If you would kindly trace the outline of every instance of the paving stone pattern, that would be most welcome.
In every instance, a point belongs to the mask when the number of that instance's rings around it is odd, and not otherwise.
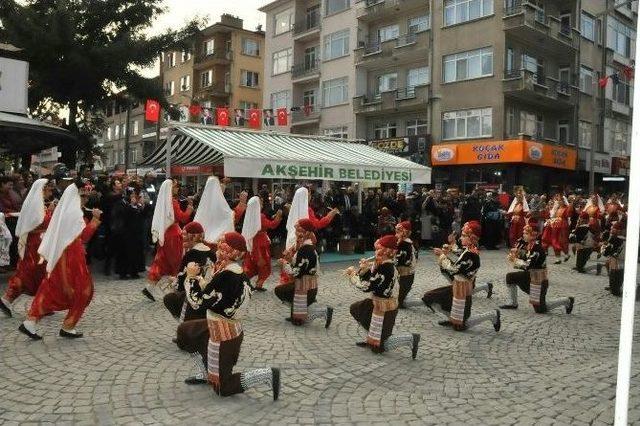
[[[320,321],[298,329],[283,321],[288,309],[271,292],[254,294],[244,320],[245,337],[237,369],[269,365],[281,368],[283,385],[280,401],[273,403],[270,389],[258,388],[230,398],[218,398],[208,385],[188,386],[182,382],[192,371],[191,359],[171,342],[177,324],[159,301],[151,304],[140,293],[144,281],[116,281],[96,273],[95,297],[79,326],[86,338],[71,342],[56,336],[64,314],[58,313],[42,320],[43,342],[32,342],[16,331],[31,298],[19,298],[14,319],[0,318],[0,420],[4,425],[33,423],[105,425],[116,424],[460,424],[568,424],[612,424],[613,414],[621,300],[603,291],[608,278],[571,272],[573,258],[568,264],[550,266],[550,298],[571,294],[577,298],[573,315],[566,315],[562,308],[545,315],[535,314],[522,293],[518,311],[503,311],[503,330],[495,334],[489,321],[461,334],[437,325],[438,316],[423,307],[400,311],[395,330],[421,333],[422,341],[417,360],[412,361],[407,347],[380,356],[353,345],[365,335],[349,315],[349,305],[365,296],[347,284],[340,271],[350,264],[323,265],[318,301],[335,306],[334,324],[326,331]],[[484,251],[478,281],[496,280],[494,299],[474,298],[473,311],[481,314],[507,301],[504,279],[506,264],[504,251]],[[445,284],[432,255],[421,254],[412,297],[420,297],[425,290]],[[640,369],[640,352],[634,350],[629,422],[640,422],[640,391],[637,386]],[[275,276],[267,283],[270,290],[275,284]]]

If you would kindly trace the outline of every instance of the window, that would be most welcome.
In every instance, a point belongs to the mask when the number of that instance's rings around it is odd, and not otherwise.
[[[350,7],[350,0],[325,0],[325,16],[340,12]]]
[[[580,72],[579,87],[581,92],[591,95],[593,95],[594,75],[594,71],[584,66],[580,66]]]
[[[137,120],[132,122],[132,131],[134,136],[137,136],[139,133],[139,123]]]
[[[117,123],[114,127],[114,140],[116,140],[120,138],[120,127]]]
[[[631,58],[631,48],[632,40],[635,40],[636,36],[635,31],[631,28],[612,17],[607,17],[607,46],[619,54],[628,58]]]
[[[395,90],[397,89],[397,73],[390,73],[382,75],[377,78],[377,90],[376,94],[378,95],[384,92]]]
[[[203,52],[205,56],[211,55],[214,53],[215,39],[211,39],[206,41],[203,44]]]
[[[130,151],[130,163],[132,164],[136,164],[137,162],[137,149],[135,148]]]
[[[272,59],[272,74],[275,75],[291,71],[292,61],[292,49],[290,48],[274,53]]]
[[[610,152],[619,155],[630,155],[630,150],[629,152],[631,137],[631,123],[625,121],[615,120],[609,118],[605,118],[605,152]]]
[[[288,9],[275,15],[274,20],[274,35],[278,35],[290,31],[292,27],[293,21],[293,13],[292,9]]]
[[[492,108],[484,108],[482,109],[476,109],[448,112],[443,114],[443,139],[460,139],[480,137],[488,137],[492,136]]]
[[[419,119],[414,119],[406,121],[406,135],[409,136],[424,135],[428,133],[428,124],[427,120]]]
[[[168,96],[171,96],[175,94],[175,86],[174,81],[170,81],[165,84],[165,91]]]
[[[253,39],[242,38],[242,53],[246,55],[255,56],[259,56],[259,42]]]
[[[125,151],[123,150],[120,151],[120,157],[119,155],[120,160],[120,164],[124,164],[125,160]]]
[[[557,137],[557,142],[564,145],[569,144],[570,138],[570,129],[568,120],[558,120]]]
[[[584,121],[579,121],[579,148],[585,148],[590,149],[592,144],[592,123]]]
[[[169,58],[169,67],[174,67],[176,64],[176,56],[175,52],[170,52],[169,55],[168,60]]]
[[[191,83],[189,74],[185,76],[181,77],[180,82],[180,90],[183,91],[188,91],[191,87]]]
[[[493,14],[493,0],[444,0],[444,21],[446,26],[463,23],[469,21]]]
[[[384,42],[390,40],[399,38],[399,25],[395,24],[395,25],[386,26],[381,28],[377,31],[379,41]]]
[[[490,76],[493,74],[493,48],[485,48],[477,50],[450,55],[444,56],[444,83],[466,80],[476,78]]]
[[[430,26],[430,19],[429,15],[424,15],[426,16],[421,16],[409,19],[408,24],[408,33],[413,34],[428,30]]]
[[[581,18],[581,35],[585,38],[591,41],[596,41],[596,22],[594,17],[583,12],[582,11]]]
[[[342,78],[334,79],[323,82],[323,97],[324,107],[328,107],[348,102],[348,80],[346,76]]]
[[[374,139],[384,139],[389,138],[396,137],[397,131],[396,123],[397,122],[393,121],[388,122],[376,123],[374,127]]]
[[[303,105],[306,106],[310,106],[315,107],[316,105],[316,90],[314,89],[312,90],[308,90],[303,92]]]
[[[520,133],[531,136],[533,139],[540,140],[544,139],[544,118],[542,115],[533,113],[526,111],[520,111]]]
[[[126,134],[127,128],[127,127],[126,123],[122,123],[121,126],[120,135],[121,133],[122,137],[126,137],[127,133]]]
[[[421,67],[419,68],[415,68],[407,71],[407,87],[413,87],[428,84],[430,79],[429,72],[429,67]]]
[[[324,59],[328,60],[348,55],[349,53],[349,30],[345,29],[328,35],[324,37]]]
[[[259,74],[256,72],[244,70],[241,70],[241,80],[240,84],[241,86],[250,87],[258,87],[259,83]]]
[[[348,127],[346,126],[339,126],[341,127],[328,128],[323,130],[324,137],[325,136],[336,138],[347,139],[348,137]]]
[[[181,53],[181,63],[184,63],[191,59],[191,52],[187,50],[183,50]]]
[[[621,78],[619,78],[618,81],[613,83],[612,88],[612,97],[613,101],[629,106],[631,105],[631,86]]]
[[[509,72],[513,71],[515,67],[514,58],[514,52],[513,48],[507,48],[506,55],[506,68],[507,72]]]
[[[290,91],[287,90],[278,92],[271,94],[271,108],[275,110],[279,108],[289,108],[291,104],[290,101]]]
[[[212,85],[213,81],[213,70],[208,70],[201,73],[201,87],[208,87]]]
[[[111,141],[112,139],[112,130],[110,125],[107,129],[106,134],[106,136],[107,140]]]
[[[313,46],[305,49],[304,56],[304,67],[305,71],[317,69],[318,65],[319,51],[319,46]]]

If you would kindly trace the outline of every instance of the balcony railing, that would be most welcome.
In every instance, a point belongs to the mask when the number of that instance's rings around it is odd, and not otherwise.
[[[291,112],[291,123],[294,125],[307,122],[312,122],[316,121],[320,119],[320,108],[316,106],[306,107],[306,110],[303,106],[301,109],[297,110]]]
[[[200,86],[198,90],[199,94],[205,93],[210,95],[219,96],[225,96],[231,93],[231,87],[230,83],[219,82],[215,82],[207,86]]]
[[[371,60],[398,55],[412,54],[415,49],[427,49],[429,45],[429,41],[428,32],[421,32],[417,33],[411,33],[400,35],[398,37],[382,41],[375,37],[359,41],[356,51],[356,63],[360,63]]]
[[[423,0],[365,0],[357,11],[356,15],[358,19],[363,19],[367,20],[372,19],[377,19],[382,16],[391,17],[398,15],[417,8],[429,9],[428,3]]]
[[[321,71],[319,66],[320,62],[319,60],[314,60],[316,61],[307,62],[293,65],[291,69],[292,78],[294,79],[301,78],[317,74]]]
[[[569,82],[563,81],[547,76],[543,73],[537,73],[529,70],[522,69],[520,70],[505,70],[504,75],[504,88],[505,92],[516,92],[523,93],[525,97],[530,95],[532,100],[536,97],[541,96],[550,100],[558,100],[563,101],[568,104],[574,104],[577,88]]]
[[[307,32],[320,29],[321,28],[320,19],[320,14],[307,15],[303,21],[302,20],[295,22],[293,28],[293,34],[294,36],[306,33]]]
[[[537,32],[548,36],[558,41],[575,49],[578,48],[579,40],[579,32],[568,25],[562,23],[560,19],[554,16],[547,16],[544,11],[523,0],[515,2],[505,9],[504,14],[504,26],[505,30],[514,30],[525,27]]]
[[[383,111],[407,107],[413,108],[420,107],[426,108],[429,97],[429,86],[426,84],[418,86],[412,86],[387,90],[383,92],[375,91],[366,95],[361,96],[354,98],[354,108],[357,113],[366,113]]]
[[[224,49],[219,49],[209,52],[204,52],[196,57],[195,63],[200,63],[206,61],[217,59],[224,60],[232,60],[232,51]]]

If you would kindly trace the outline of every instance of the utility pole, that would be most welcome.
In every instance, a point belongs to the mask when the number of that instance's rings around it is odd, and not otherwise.
[[[130,134],[131,132],[130,127],[131,121],[130,123],[131,111],[131,104],[128,97],[125,97],[125,101],[127,102],[126,121],[125,130],[125,140],[124,144],[125,144],[124,148],[125,154],[124,164],[125,168],[125,175],[129,167],[129,163],[130,157],[129,153],[130,149]]]

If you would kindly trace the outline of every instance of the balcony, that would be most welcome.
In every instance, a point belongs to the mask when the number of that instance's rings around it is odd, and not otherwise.
[[[414,87],[400,88],[380,93],[374,93],[353,98],[354,113],[368,116],[394,112],[416,112],[427,111],[429,99],[429,85],[423,85]]]
[[[313,15],[307,15],[303,20],[295,22],[293,26],[293,41],[308,41],[314,39],[319,38],[320,31],[321,27],[319,14],[315,14]]]
[[[356,12],[357,19],[363,22],[369,22],[381,19],[391,19],[417,9],[423,9],[427,12],[429,8],[428,3],[423,0],[362,0]]]
[[[428,50],[430,46],[429,31],[424,31],[419,33],[413,33],[402,35],[396,38],[388,40],[382,42],[376,39],[365,40],[358,43],[358,48],[355,49],[355,60],[356,66],[367,68],[378,68],[390,66],[398,66],[416,62],[417,60],[423,59],[425,63],[428,59]]]
[[[218,49],[211,52],[205,52],[195,57],[195,62],[196,66],[200,64],[206,63],[208,65],[217,64],[225,64],[229,63],[232,59],[232,51],[224,49]]]
[[[503,86],[504,96],[534,105],[547,110],[564,110],[572,108],[576,106],[578,88],[568,83],[549,77],[526,70],[508,70],[504,72]]]
[[[291,111],[291,126],[299,126],[318,123],[321,117],[320,108],[311,106],[305,111],[304,107],[299,110]]]
[[[611,113],[627,117],[631,117],[632,113],[632,109],[629,105],[609,99],[606,99],[606,106],[605,110],[611,115]]]
[[[302,63],[294,65],[291,69],[292,83],[299,83],[312,81],[320,79],[320,60],[314,60],[316,61]]]
[[[202,99],[206,98],[215,97],[228,97],[231,93],[231,85],[227,83],[221,82],[215,82],[208,86],[203,87],[199,87],[194,94],[194,98]]]
[[[562,56],[566,58],[567,54],[573,55],[578,48],[580,35],[578,30],[573,28],[563,27],[559,19],[555,17],[545,15],[544,12],[525,2],[512,7],[505,9],[505,14],[503,18],[503,28],[506,34],[526,44],[531,44],[541,48],[555,55]]]
[[[606,64],[610,66],[623,66],[634,67],[634,61],[628,57],[624,56],[610,48],[606,48]]]

